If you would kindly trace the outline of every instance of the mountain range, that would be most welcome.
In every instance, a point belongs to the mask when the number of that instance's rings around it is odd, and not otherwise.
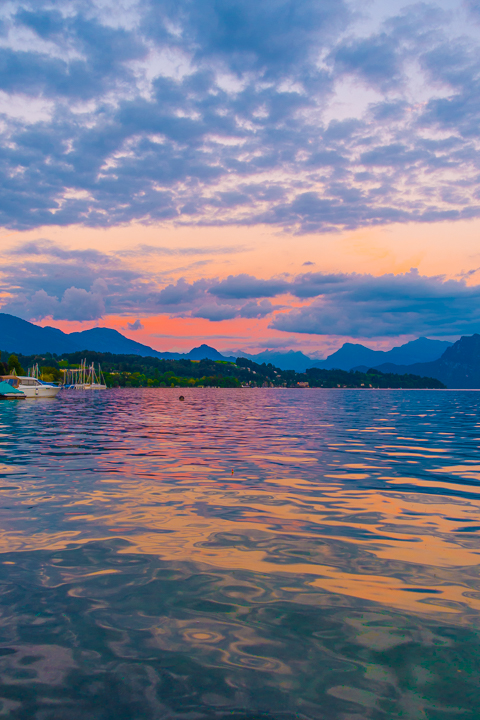
[[[346,343],[338,350],[324,360],[315,362],[313,366],[324,369],[340,369],[348,371],[360,365],[369,368],[378,366],[382,363],[392,363],[400,365],[410,365],[414,363],[422,363],[437,360],[452,343],[447,341],[431,340],[424,336],[387,351],[375,351],[360,344]]]
[[[384,363],[374,368],[384,373],[404,374],[408,373],[437,379],[444,383],[448,388],[463,389],[480,389],[480,333],[469,336],[463,337],[445,350],[441,357],[431,362],[417,363],[406,365],[399,365],[391,363]],[[357,366],[354,370],[366,371],[366,366]]]
[[[0,313],[0,350],[26,355],[51,353],[60,355],[66,353],[88,350],[118,354],[133,354],[145,357],[154,357],[168,359],[184,359],[199,360],[206,358],[213,360],[227,360],[234,361],[236,357],[228,357],[223,355],[215,349],[205,344],[193,349],[188,353],[159,352],[148,346],[125,337],[119,331],[109,328],[94,328],[79,332],[65,333],[55,328],[49,327],[42,327],[6,313]]]
[[[235,357],[240,356],[258,363],[269,363],[283,370],[292,370],[302,372],[311,367],[348,370],[360,366],[364,369],[372,367],[386,368],[399,367],[399,372],[405,372],[405,366],[409,368],[407,372],[414,372],[413,365],[431,363],[439,359],[452,344],[446,341],[431,340],[423,337],[387,351],[375,351],[360,344],[346,343],[338,350],[323,360],[312,358],[301,352],[292,350],[282,353],[277,351],[269,350],[256,354],[250,354],[238,351],[235,356],[226,356],[210,346],[203,344],[187,353],[159,352],[148,346],[130,339],[113,329],[99,327],[79,332],[65,333],[53,327],[42,327],[8,314],[0,313],[0,350],[26,355],[50,353],[60,354],[88,350],[118,354],[131,354],[168,359],[182,359],[199,360],[203,359],[235,361]],[[389,368],[388,372],[397,372]]]
[[[286,352],[282,353],[276,351],[269,350],[254,354],[249,354],[238,350],[237,357],[242,357],[253,361],[260,364],[265,363],[269,363],[283,370],[293,370],[297,372],[303,372],[307,369],[312,367],[316,360],[299,351],[290,350]]]
[[[200,360],[206,358],[213,360],[227,360],[234,361],[235,357],[226,357],[214,348],[203,344],[184,354],[180,353],[162,352],[157,351],[150,347],[129,339],[114,329],[98,327],[79,332],[74,332],[67,335],[76,345],[76,350],[93,350],[99,352],[110,352],[114,354],[134,354],[144,357],[156,357],[166,359],[181,359]]]

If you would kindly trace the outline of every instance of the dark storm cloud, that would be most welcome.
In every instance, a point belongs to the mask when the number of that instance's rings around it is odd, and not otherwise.
[[[4,112],[0,126],[0,225],[20,229],[76,223],[99,228],[129,222],[216,225],[267,223],[299,233],[337,230],[393,222],[422,222],[480,216],[478,201],[480,164],[475,142],[480,126],[480,56],[477,42],[454,36],[448,16],[433,5],[417,4],[387,19],[371,36],[359,36],[354,15],[343,0],[204,0],[139,0],[123,18],[120,6],[113,24],[99,2],[62,2],[14,0],[4,12],[4,32],[0,56],[0,89],[25,106],[25,118]],[[352,109],[352,118],[324,120],[323,113],[346,77],[376,90],[382,97],[363,112]],[[426,89],[427,99],[413,100],[419,80]],[[28,102],[46,104],[38,118],[36,106]],[[476,13],[479,4],[470,2],[470,11]]]

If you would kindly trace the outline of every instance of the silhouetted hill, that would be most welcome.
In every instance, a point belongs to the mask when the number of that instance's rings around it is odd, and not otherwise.
[[[223,355],[215,349],[205,344],[203,344],[198,347],[194,348],[188,353],[182,356],[186,359],[195,360],[203,360],[203,359],[228,361],[235,362],[236,357],[228,357]]]
[[[0,350],[28,355],[35,353],[63,353],[74,352],[79,349],[77,344],[68,335],[57,329],[49,327],[43,328],[9,314],[0,313]]]
[[[152,348],[125,337],[119,331],[109,328],[97,327],[83,331],[70,333],[67,337],[71,338],[75,343],[76,347],[82,350],[91,350],[99,352],[110,352],[116,354],[135,354],[144,357],[161,357],[161,354]]]
[[[360,344],[346,343],[337,351],[329,356],[325,360],[314,362],[313,367],[328,369],[337,369],[350,370],[359,366],[366,368],[377,367],[382,363],[391,363],[405,365],[428,362],[438,359],[442,354],[452,343],[445,341],[433,340],[423,337],[393,348],[389,351],[375,351]]]
[[[49,327],[44,328],[9,314],[0,313],[0,350],[28,355],[51,353],[56,354],[70,353],[78,351],[87,350],[106,353],[133,355],[144,357],[152,357],[175,360],[183,359],[200,360],[204,359],[215,360],[226,360],[235,361],[234,357],[225,357],[214,348],[204,344],[185,353],[159,352],[148,346],[125,337],[115,329],[98,327],[83,331],[67,334],[57,329]]]
[[[226,357],[214,348],[203,344],[186,353],[164,352],[157,351],[149,346],[139,343],[124,336],[116,330],[107,328],[95,328],[88,330],[69,334],[68,337],[72,338],[81,349],[86,349],[98,352],[109,352],[115,354],[134,354],[143,357],[154,357],[175,360],[183,359],[198,360],[206,359],[213,360],[235,360],[235,358]]]
[[[475,334],[471,336],[464,336],[445,351],[441,357],[433,362],[404,365],[398,365],[390,363],[382,364],[374,368],[384,373],[394,373],[402,375],[408,373],[435,378],[444,383],[450,389],[480,389],[480,334]]]

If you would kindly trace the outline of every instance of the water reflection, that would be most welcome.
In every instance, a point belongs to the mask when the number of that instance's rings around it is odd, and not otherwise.
[[[205,390],[190,391],[180,404],[174,390],[119,390],[88,397],[63,397],[54,403],[38,401],[0,406],[1,481],[0,532],[0,664],[4,715],[21,718],[85,718],[241,717],[362,719],[382,717],[431,718],[474,715],[480,701],[478,663],[480,495],[476,395],[472,393],[343,391]]]

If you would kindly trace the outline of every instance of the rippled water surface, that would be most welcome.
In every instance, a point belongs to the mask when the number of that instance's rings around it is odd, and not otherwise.
[[[64,393],[54,400],[2,401],[0,410],[0,717],[29,720],[280,719],[351,720],[400,718],[433,720],[480,717],[480,415],[480,394],[471,392],[335,390],[186,390],[184,403],[175,389],[119,390],[92,393]]]

